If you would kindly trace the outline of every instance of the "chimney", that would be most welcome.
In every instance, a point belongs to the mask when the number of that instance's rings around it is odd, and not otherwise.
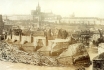
[[[7,31],[5,34],[5,39],[7,39]]]
[[[46,35],[46,46],[48,46],[48,39]]]
[[[4,22],[2,20],[2,15],[0,15],[0,22]]]
[[[12,38],[12,33],[13,35],[11,28],[10,30],[11,40]]]
[[[1,40],[1,34],[0,36],[0,42]]]
[[[22,30],[20,30],[19,35],[19,39],[21,43],[22,35]]]
[[[31,33],[30,35],[31,39],[31,43],[33,43],[33,37]]]

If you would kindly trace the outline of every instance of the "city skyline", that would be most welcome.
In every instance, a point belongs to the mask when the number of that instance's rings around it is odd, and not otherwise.
[[[63,16],[67,16],[67,17],[74,13],[76,17],[103,17],[104,19],[104,16],[103,11],[104,13],[103,7],[104,7],[103,3],[104,1],[102,0],[95,0],[97,1],[93,0],[86,0],[88,1],[84,0],[83,1],[79,0],[56,0],[58,1],[52,0],[43,0],[45,1],[41,0],[0,0],[0,14],[6,15],[15,14],[31,14],[31,10],[35,10],[37,5],[38,5],[38,1],[41,8],[41,11],[44,12],[51,12],[51,11],[55,14]]]

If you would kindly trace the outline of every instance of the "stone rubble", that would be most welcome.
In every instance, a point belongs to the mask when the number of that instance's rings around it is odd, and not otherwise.
[[[11,45],[5,42],[0,42],[0,60],[3,61],[7,61],[15,63],[22,63],[34,65],[41,66],[53,66],[58,67],[59,66],[64,67],[69,65],[61,64],[58,62],[58,58],[55,56],[44,56],[41,54],[37,52],[29,53],[28,53],[24,51],[19,50],[18,46],[14,45]]]
[[[15,63],[22,63],[35,65],[44,66],[58,66],[56,59],[48,56],[43,56],[40,54],[36,52],[34,53],[29,53],[22,51],[17,48],[17,46],[11,46],[9,45],[5,42],[0,42],[0,60],[5,61],[9,61]]]

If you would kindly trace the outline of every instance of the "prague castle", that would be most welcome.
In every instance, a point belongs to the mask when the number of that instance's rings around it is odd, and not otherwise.
[[[41,9],[40,4],[39,6],[39,2],[35,10],[31,10],[31,15],[9,15],[3,16],[3,20],[6,20],[8,18],[10,20],[16,21],[23,20],[25,21],[26,20],[38,22],[38,20],[43,23],[60,23],[75,24],[95,24],[102,25],[104,21],[104,19],[103,18],[93,17],[75,17],[75,15],[70,17],[62,17],[59,15],[57,15],[51,12],[47,12],[46,14],[46,12],[42,12]]]
[[[58,15],[56,15],[51,12],[46,12],[48,13],[42,12],[41,13],[41,8],[38,2],[38,7],[37,5],[36,10],[32,10],[31,13],[31,15],[9,15],[3,16],[3,19],[6,20],[7,19],[15,21],[16,20],[28,20],[33,21],[31,20],[38,21],[40,18],[40,21],[47,23],[59,23],[59,19],[57,19],[61,17]]]

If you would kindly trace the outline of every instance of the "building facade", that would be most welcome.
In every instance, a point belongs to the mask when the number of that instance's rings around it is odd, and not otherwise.
[[[59,15],[57,15],[51,12],[43,12],[42,13],[41,8],[38,2],[38,5],[37,5],[35,10],[31,10],[31,15],[13,15],[3,16],[3,19],[7,19],[8,18],[10,20],[30,20],[31,21],[32,20],[36,22],[41,21],[39,22],[46,23],[60,23],[75,24],[85,24],[92,25],[96,24],[99,25],[103,25],[104,21],[104,19],[103,18],[91,17],[75,17],[74,13],[71,17],[62,17]]]
[[[36,19],[37,16],[40,20],[41,21],[47,23],[59,23],[59,17],[61,16],[57,15],[56,15],[51,12],[46,12],[48,13],[44,12],[41,12],[41,8],[38,2],[38,7],[37,5],[36,10],[32,10],[31,13],[31,14],[33,17],[33,19]]]
[[[0,15],[0,35],[2,35],[4,27],[4,24],[2,19],[2,15]]]
[[[63,17],[60,22],[62,23],[73,24],[86,24],[90,25],[97,24],[102,24],[104,21],[104,20],[101,19],[96,17]]]

